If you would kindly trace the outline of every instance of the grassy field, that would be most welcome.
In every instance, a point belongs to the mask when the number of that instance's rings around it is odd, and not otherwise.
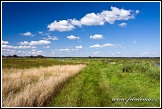
[[[79,59],[78,58],[74,59],[59,60],[53,59],[3,59],[2,62],[3,71],[2,76],[3,79],[2,84],[3,106],[37,106],[60,107],[72,106],[75,107],[138,107],[156,107],[160,106],[160,68],[155,64],[160,63],[160,59],[146,59],[110,58],[91,58],[87,59],[83,58]],[[75,72],[70,76],[65,76],[68,74],[65,72]],[[62,81],[56,84],[54,81],[56,81],[55,75],[60,75],[57,77],[57,81]],[[78,70],[73,70],[77,68],[70,67],[77,67]],[[69,68],[62,69],[67,66]],[[24,102],[18,102],[23,100],[23,98]],[[32,103],[26,101],[33,101]],[[46,70],[50,68],[52,70]],[[45,90],[48,89],[49,91]],[[25,98],[24,93],[26,96]],[[29,97],[32,96],[33,98]]]
[[[16,106],[20,107],[21,106],[43,106],[43,105],[49,98],[54,92],[56,90],[57,86],[64,82],[69,78],[73,76],[78,73],[80,73],[78,72],[86,66],[84,65],[56,65],[58,66],[44,67],[37,68],[23,69],[17,69],[13,68],[9,69],[3,69],[3,77],[2,79],[3,83],[2,87],[3,93],[3,106],[10,106],[14,107]]]
[[[74,64],[72,65],[77,64],[84,64],[87,62],[83,60],[85,59],[77,61],[79,60],[77,59],[68,59],[62,60],[50,58],[4,58],[2,61],[3,65],[2,63],[2,68],[24,68],[22,69],[26,68],[37,67],[41,67],[39,66],[45,67],[53,65],[65,65],[69,64],[67,65],[71,64],[69,65]]]

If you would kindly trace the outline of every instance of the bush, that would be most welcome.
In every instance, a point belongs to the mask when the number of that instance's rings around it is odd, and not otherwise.
[[[129,65],[127,65],[123,67],[122,72],[132,73],[133,71],[133,66]]]

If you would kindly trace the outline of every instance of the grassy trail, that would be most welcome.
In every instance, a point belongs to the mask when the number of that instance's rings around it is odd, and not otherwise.
[[[127,107],[134,106],[132,107],[141,106],[159,106],[160,103],[159,80],[154,79],[149,77],[148,74],[139,73],[135,72],[131,73],[122,73],[122,70],[123,66],[118,64],[116,65],[109,64],[105,64],[100,61],[91,61],[87,67],[81,71],[78,75],[74,77],[67,82],[58,90],[57,94],[53,97],[52,101],[47,104],[47,106],[54,107],[104,107],[129,106]],[[126,103],[125,102],[127,101],[114,101],[111,99],[116,98],[124,98],[128,99],[130,97],[134,97],[138,98],[142,97],[147,98],[153,98],[156,100],[152,102],[141,101],[143,102],[136,101],[132,102],[130,101]],[[153,73],[153,68],[152,71]],[[160,71],[155,71],[158,72]]]
[[[78,74],[76,77],[71,79],[69,83],[65,84],[65,86],[58,94],[49,105],[50,106],[100,106],[100,104],[98,104],[101,100],[100,101],[101,97],[99,96],[100,94],[100,88],[99,83],[100,75],[98,67],[101,67],[101,64],[99,63],[92,63],[82,71],[83,73]]]

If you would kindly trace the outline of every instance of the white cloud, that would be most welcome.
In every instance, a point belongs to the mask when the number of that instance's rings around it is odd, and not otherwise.
[[[59,40],[57,36],[47,36],[48,37],[42,39],[46,40]]]
[[[24,41],[22,42],[18,42],[18,44],[23,45],[28,45],[30,43],[28,41]]]
[[[82,18],[80,22],[81,22],[82,25],[90,26],[95,25],[104,25],[104,23],[103,18],[99,15],[101,14],[90,13],[88,14],[87,14]]]
[[[33,34],[31,32],[28,32],[24,33],[24,36],[31,36]]]
[[[91,34],[90,39],[103,39],[103,35],[99,34],[94,34],[96,35],[92,35]]]
[[[44,46],[44,48],[50,48],[50,46]]]
[[[84,48],[80,45],[81,46],[77,46],[74,48],[78,49],[80,49]]]
[[[2,45],[2,49],[9,49],[18,48],[16,46],[6,45]]]
[[[46,40],[40,40],[38,41],[32,41],[28,44],[31,45],[33,46],[34,45],[42,45],[51,44],[51,42]]]
[[[43,32],[42,31],[38,31],[38,34],[43,34]]]
[[[16,50],[10,49],[6,48],[8,49],[2,49],[2,54],[5,55],[11,55],[15,54]]]
[[[139,14],[140,12],[141,11],[137,10],[136,9],[135,14]]]
[[[20,33],[21,35],[26,36],[32,36],[34,35],[30,32],[26,32],[24,33]]]
[[[90,48],[98,48],[102,46],[98,44],[97,44],[90,46]]]
[[[19,56],[28,56],[33,55],[34,56],[39,55],[43,55],[44,52],[41,50],[37,50],[36,49],[28,50],[30,49],[26,50],[25,48],[25,51],[21,49],[22,50],[17,50],[13,49],[15,50],[11,49],[3,49],[3,55],[15,55],[15,54]]]
[[[33,48],[37,48],[34,46],[21,46],[23,45],[18,46],[6,45],[2,45],[2,49],[24,49]]]
[[[113,24],[116,20],[126,20],[133,19],[135,16],[132,10],[118,9],[120,8],[115,7],[111,7],[111,11],[105,10],[101,12],[101,14],[102,18],[106,21],[105,22],[111,23],[109,24]]]
[[[56,30],[61,32],[65,31],[69,31],[75,29],[75,26],[77,26],[81,27],[83,25],[89,26],[100,25],[104,25],[106,22],[110,24],[114,24],[115,21],[120,20],[127,20],[135,18],[136,15],[140,13],[140,11],[138,10],[127,10],[122,8],[120,9],[116,7],[111,7],[111,10],[103,10],[102,12],[98,13],[88,13],[79,20],[74,19],[70,19],[57,21],[56,20],[47,26],[48,29],[49,27],[49,31],[54,31]]]
[[[133,43],[136,44],[136,40],[134,40]]]
[[[80,21],[75,19],[70,19],[71,24],[81,27],[82,25]]]
[[[68,52],[73,51],[77,51],[83,48],[80,44],[79,46],[75,46],[75,48],[70,49],[68,48],[56,50],[54,51],[55,50],[50,50],[53,52],[57,51],[62,52]]]
[[[2,49],[2,52],[15,52],[17,50],[9,49]]]
[[[126,27],[127,25],[127,23],[123,23],[125,22],[121,23],[118,25],[121,27]]]
[[[71,50],[67,48],[65,49],[61,49],[57,50],[62,52],[63,51],[69,51]]]
[[[106,10],[101,12],[101,17],[105,20],[103,21],[110,23],[108,24],[113,24],[115,21],[116,20],[118,19],[117,15],[115,15],[112,11],[108,11]]]
[[[23,45],[28,45],[32,46],[37,45],[42,45],[51,44],[51,42],[46,40],[41,40],[37,41],[26,42],[28,41],[19,42],[18,44]]]
[[[106,43],[106,44],[101,45],[101,47],[111,47],[116,45],[110,43]]]
[[[67,39],[72,40],[80,39],[81,38],[73,35],[69,35],[71,36],[67,36]]]
[[[20,49],[24,49],[33,48],[37,48],[33,46],[19,46],[16,48]]]
[[[40,55],[44,52],[41,50],[37,50],[39,51],[33,50],[32,50],[28,52],[30,55]]]
[[[113,14],[117,16],[117,19],[114,20],[127,20],[135,17],[134,16],[134,15],[131,14],[132,11],[130,10],[120,9],[115,7],[111,7],[111,12],[112,10]]]
[[[5,45],[10,43],[7,41],[3,41],[2,39],[2,45]]]
[[[59,20],[61,21],[56,22],[58,21],[55,21],[48,25],[47,28],[49,28],[49,31],[56,31],[54,30],[60,31],[60,32],[73,30],[75,27],[67,20]]]
[[[91,48],[101,48],[108,47],[112,47],[116,45],[109,43],[107,43],[102,45],[98,44],[96,44],[89,47]]]

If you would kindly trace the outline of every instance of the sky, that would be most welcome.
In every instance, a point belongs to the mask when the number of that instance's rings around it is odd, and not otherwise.
[[[2,55],[8,55],[29,56],[33,55],[34,56],[41,55],[51,57],[86,57],[90,56],[105,57],[159,57],[160,55],[160,2],[2,2],[2,40],[1,38]]]

